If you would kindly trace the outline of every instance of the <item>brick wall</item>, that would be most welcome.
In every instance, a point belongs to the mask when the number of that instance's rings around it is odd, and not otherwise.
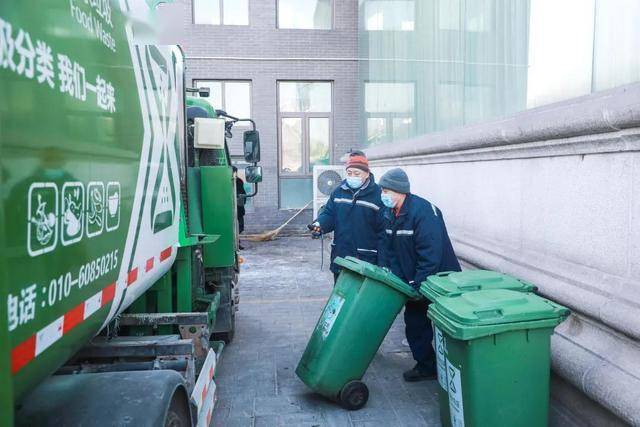
[[[184,39],[181,43],[187,57],[187,79],[189,83],[196,79],[233,79],[252,80],[252,115],[261,134],[261,162],[264,178],[259,188],[259,193],[247,209],[246,224],[248,233],[276,228],[296,211],[279,209],[277,112],[276,95],[278,80],[320,80],[333,82],[333,136],[332,160],[339,163],[339,158],[351,148],[358,147],[360,139],[359,112],[360,87],[358,82],[357,43],[357,25],[358,21],[357,0],[334,0],[334,30],[282,30],[276,28],[276,1],[249,0],[249,26],[213,26],[192,24],[191,0],[182,0],[180,13],[176,14],[184,23]],[[310,209],[295,220],[291,227],[299,229],[311,221],[312,214]]]

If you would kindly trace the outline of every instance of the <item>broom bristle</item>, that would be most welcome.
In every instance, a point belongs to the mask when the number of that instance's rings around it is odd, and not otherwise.
[[[287,225],[305,209],[311,204],[311,201],[299,210],[291,217],[284,223],[277,228],[260,234],[244,235],[241,236],[241,239],[245,240],[261,242],[270,241],[275,239],[283,228]]]
[[[241,238],[244,240],[254,241],[261,242],[273,240],[276,237],[280,230],[276,229],[277,230],[273,230],[263,233],[259,234],[247,235],[243,235]]]

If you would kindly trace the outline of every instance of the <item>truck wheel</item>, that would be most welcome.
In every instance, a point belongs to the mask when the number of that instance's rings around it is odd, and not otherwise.
[[[368,402],[369,392],[367,387],[362,381],[351,381],[343,387],[339,394],[339,402],[346,410],[359,410]]]
[[[183,390],[177,390],[174,394],[171,402],[169,408],[168,408],[164,426],[167,427],[191,427],[191,419],[186,397],[182,391]]]
[[[229,331],[219,333],[215,333],[214,336],[216,339],[221,340],[226,344],[228,344],[232,342],[234,338],[235,334],[235,312],[232,312],[231,317],[231,327]]]

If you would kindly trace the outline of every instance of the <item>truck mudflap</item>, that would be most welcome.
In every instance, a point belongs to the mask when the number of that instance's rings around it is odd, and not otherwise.
[[[197,409],[197,427],[210,425],[217,396],[216,393],[216,386],[214,378],[218,359],[218,355],[210,348],[201,370],[190,398],[192,403]]]

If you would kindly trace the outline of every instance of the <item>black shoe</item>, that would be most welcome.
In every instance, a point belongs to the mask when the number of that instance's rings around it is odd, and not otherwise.
[[[245,247],[239,244],[239,250],[244,250],[245,248]]]
[[[415,382],[429,380],[433,380],[437,378],[437,370],[435,365],[424,365],[418,363],[415,367],[403,373],[403,377],[405,381],[410,382]]]

